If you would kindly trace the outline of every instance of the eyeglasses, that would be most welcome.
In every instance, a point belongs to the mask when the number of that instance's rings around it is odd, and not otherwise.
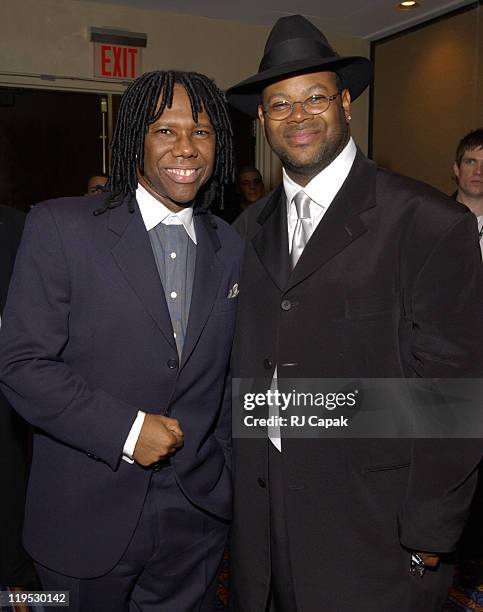
[[[330,96],[319,94],[310,96],[302,102],[300,101],[290,102],[286,100],[277,101],[271,104],[267,107],[263,107],[263,112],[269,116],[272,120],[279,121],[286,119],[292,114],[295,104],[301,104],[302,110],[306,113],[312,115],[317,115],[326,111],[330,107],[330,102],[337,98],[341,92],[338,92]]]

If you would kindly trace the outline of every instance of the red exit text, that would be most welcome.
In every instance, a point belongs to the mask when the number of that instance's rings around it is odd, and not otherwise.
[[[96,76],[115,79],[133,79],[141,74],[141,50],[136,47],[121,46],[101,43],[95,44],[94,65],[94,71]]]

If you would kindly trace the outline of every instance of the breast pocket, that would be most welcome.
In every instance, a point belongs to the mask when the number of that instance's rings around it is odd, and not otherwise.
[[[238,298],[224,298],[216,300],[213,309],[212,314],[231,313],[236,313],[238,302]]]

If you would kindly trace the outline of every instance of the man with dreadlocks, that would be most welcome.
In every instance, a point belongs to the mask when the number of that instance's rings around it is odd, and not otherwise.
[[[29,215],[6,307],[1,319],[0,385],[16,410],[36,428],[32,471],[28,491],[24,535],[25,545],[34,560],[45,589],[70,591],[70,610],[79,612],[170,611],[212,610],[216,575],[225,543],[231,503],[230,474],[229,361],[237,302],[241,241],[229,226],[209,213],[210,206],[232,175],[231,130],[223,95],[211,80],[201,74],[156,71],[136,79],[123,96],[113,143],[113,166],[107,191],[91,197],[61,199],[38,204]]]

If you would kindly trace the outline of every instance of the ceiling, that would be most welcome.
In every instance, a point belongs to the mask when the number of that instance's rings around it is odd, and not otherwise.
[[[329,32],[335,33],[340,35],[375,40],[415,25],[469,4],[474,4],[474,0],[419,0],[420,5],[418,9],[402,11],[397,9],[398,0],[239,0],[157,0],[89,0],[93,2],[158,10],[164,12],[202,16],[271,26],[279,17],[299,13],[317,22],[318,26]]]

